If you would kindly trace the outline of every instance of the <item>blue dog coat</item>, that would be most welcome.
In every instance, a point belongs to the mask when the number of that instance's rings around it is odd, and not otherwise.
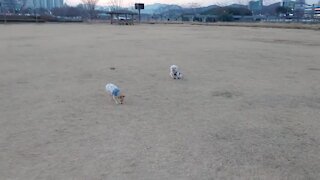
[[[114,96],[119,96],[120,94],[120,89],[115,85],[110,83],[106,85],[106,91],[110,93]]]

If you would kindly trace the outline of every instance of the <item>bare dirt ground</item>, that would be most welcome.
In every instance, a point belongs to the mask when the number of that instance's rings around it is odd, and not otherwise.
[[[28,25],[0,25],[0,179],[58,179],[97,180],[101,179],[142,180],[188,179],[193,180],[234,179],[263,179],[267,180],[288,179],[320,179],[320,31],[242,27],[224,27],[180,25],[154,25],[112,26],[104,24],[54,24]],[[115,105],[103,88],[108,81],[117,84],[127,96],[124,105]],[[172,63],[179,65],[186,78],[180,81],[175,81],[169,78],[169,67]]]

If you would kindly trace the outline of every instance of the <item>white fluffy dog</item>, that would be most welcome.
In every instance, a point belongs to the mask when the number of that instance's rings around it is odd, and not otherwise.
[[[121,93],[120,94],[120,89],[115,85],[111,83],[108,83],[106,86],[106,91],[111,95],[113,99],[116,103],[117,104],[123,104],[124,99],[125,95]]]
[[[183,75],[182,74],[179,70],[178,66],[176,65],[171,65],[170,68],[170,76],[174,79],[182,79]]]

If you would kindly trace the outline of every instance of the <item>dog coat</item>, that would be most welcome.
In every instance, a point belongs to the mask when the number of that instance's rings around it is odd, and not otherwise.
[[[114,96],[119,96],[120,94],[120,89],[115,85],[110,83],[106,85],[106,91],[110,93]]]

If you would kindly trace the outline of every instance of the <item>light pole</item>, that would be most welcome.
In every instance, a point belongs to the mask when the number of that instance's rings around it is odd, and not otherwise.
[[[36,5],[37,7],[36,0],[33,0],[34,10],[35,18],[37,24],[38,21],[37,16]]]
[[[144,9],[144,4],[142,3],[135,3],[135,9],[138,9],[139,15],[139,24],[141,21],[141,14],[140,13],[141,9]]]

